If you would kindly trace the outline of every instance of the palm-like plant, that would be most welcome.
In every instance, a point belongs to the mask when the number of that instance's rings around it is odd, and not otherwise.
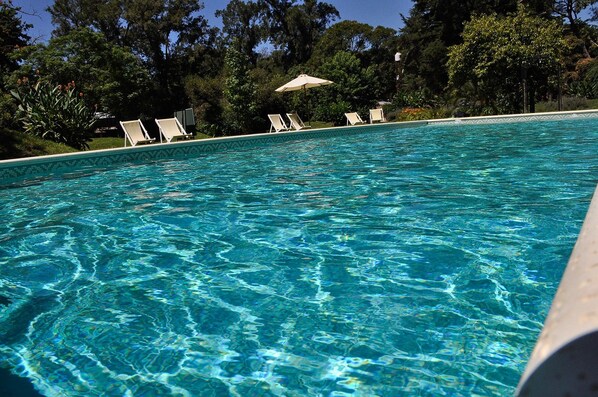
[[[21,84],[19,90],[10,92],[19,102],[17,116],[23,125],[26,132],[39,137],[68,145],[80,149],[89,149],[88,142],[91,138],[93,128],[96,118],[93,111],[87,107],[82,97],[83,93],[77,93],[75,83],[71,82],[65,86],[59,85],[54,87],[47,82],[38,82],[30,87],[25,80],[25,84]]]

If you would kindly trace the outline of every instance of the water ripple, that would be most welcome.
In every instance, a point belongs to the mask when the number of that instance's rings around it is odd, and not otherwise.
[[[511,395],[539,332],[596,183],[598,138],[592,121],[474,127],[453,126],[407,129],[313,141],[286,143],[254,150],[207,154],[199,158],[101,170],[0,191],[0,335],[0,360],[49,396],[236,396]]]

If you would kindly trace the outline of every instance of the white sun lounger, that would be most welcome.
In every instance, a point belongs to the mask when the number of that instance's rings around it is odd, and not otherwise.
[[[135,146],[139,144],[146,144],[154,142],[156,138],[151,138],[148,134],[146,130],[141,121],[142,120],[137,119],[137,120],[126,121],[122,122],[122,121],[119,122],[125,134],[125,142],[124,146],[127,147],[127,140],[129,140],[131,146]]]
[[[287,113],[287,117],[289,118],[290,122],[290,127],[296,129],[294,130],[299,130],[309,128],[311,128],[311,126],[306,126],[298,115],[297,113]]]
[[[180,123],[177,118],[169,118],[165,119],[154,119],[159,128],[160,132],[160,142],[162,142],[162,138],[163,136],[167,143],[183,139],[188,139],[193,138],[191,134],[187,133]]]
[[[347,125],[352,124],[350,125],[363,124],[365,123],[361,118],[358,113],[354,112],[352,113],[345,113],[345,117],[347,118]]]
[[[383,109],[379,108],[380,109],[370,109],[370,124],[371,124],[375,122],[385,122],[386,120],[384,116]]]
[[[288,131],[289,129],[280,114],[268,114],[268,117],[271,123],[270,131],[268,132],[276,131],[274,132]]]

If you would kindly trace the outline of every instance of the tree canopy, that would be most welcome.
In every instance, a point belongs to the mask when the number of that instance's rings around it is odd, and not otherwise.
[[[0,2],[0,106],[0,128],[11,121],[15,110],[15,106],[8,92],[11,88],[9,75],[18,68],[21,55],[20,49],[29,43],[30,37],[25,33],[29,26],[22,22],[18,15],[19,9],[14,7],[9,4],[4,2]]]
[[[76,81],[81,92],[85,92],[88,102],[99,111],[108,112],[122,118],[138,116],[148,104],[146,100],[151,91],[150,76],[140,59],[133,54],[130,49],[108,42],[103,34],[85,28],[79,28],[64,35],[51,39],[47,45],[38,45],[31,48],[31,52],[22,65],[22,71],[27,70],[31,75],[33,71],[45,81],[66,84],[71,81]]]
[[[224,9],[216,11],[216,16],[222,17],[223,25],[223,32],[226,38],[227,44],[236,46],[236,50],[243,53],[254,65],[257,59],[256,47],[267,38],[267,32],[263,22],[265,11],[264,3],[251,1],[231,0]]]
[[[560,24],[554,20],[549,20],[533,15],[521,5],[516,14],[501,17],[495,14],[475,16],[466,24],[462,35],[463,43],[450,47],[448,67],[450,82],[453,87],[463,87],[469,84],[473,87],[476,97],[481,101],[489,113],[527,111],[522,105],[527,104],[528,90],[548,84],[548,79],[558,74],[564,51],[567,47]]]
[[[213,45],[217,31],[209,26],[204,16],[200,14],[204,4],[196,0],[149,1],[145,0],[57,0],[49,9],[54,23],[57,27],[53,34],[57,37],[67,35],[74,30],[85,27],[103,34],[106,40],[115,45],[129,48],[137,55],[153,78],[154,85],[153,98],[164,98],[154,102],[152,112],[169,114],[175,109],[186,105],[180,99],[184,98],[184,89],[183,85],[184,75],[199,71],[191,60],[197,59],[196,54],[201,48]]]

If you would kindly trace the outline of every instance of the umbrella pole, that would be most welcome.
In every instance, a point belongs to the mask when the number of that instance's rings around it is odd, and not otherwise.
[[[303,88],[304,92],[304,96],[306,104],[306,108],[308,121],[308,125],[311,125],[311,117],[310,112],[309,99],[307,94],[307,90],[305,86]]]

